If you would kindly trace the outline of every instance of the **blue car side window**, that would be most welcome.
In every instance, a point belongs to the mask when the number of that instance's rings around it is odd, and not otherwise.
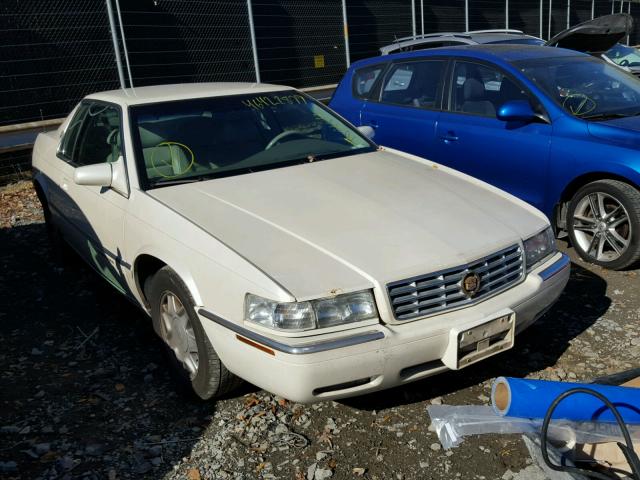
[[[442,76],[446,62],[442,60],[425,60],[396,64],[391,68],[383,83],[381,102],[385,103],[431,109],[439,108],[439,94],[441,90]]]
[[[472,114],[495,118],[497,110],[506,102],[514,100],[529,100],[529,95],[514,82],[500,71],[491,67],[471,62],[457,61],[453,73],[453,85],[451,103],[453,112]]]
[[[373,89],[377,80],[384,68],[384,65],[376,65],[374,66],[366,67],[355,71],[352,84],[352,91],[354,96],[358,98],[364,99],[368,98]]]

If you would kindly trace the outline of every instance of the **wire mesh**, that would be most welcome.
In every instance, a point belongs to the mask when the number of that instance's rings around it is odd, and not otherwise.
[[[119,83],[105,0],[1,0],[0,9],[0,126],[65,116],[82,97],[91,92],[117,88]],[[127,44],[133,79],[136,86],[173,83],[216,81],[252,81],[256,78],[247,0],[119,0],[122,11],[122,25]],[[347,66],[343,25],[342,0],[252,0],[255,37],[262,81],[304,87],[332,84],[339,81]],[[411,0],[345,0],[351,61],[377,55],[380,47],[413,33],[413,13],[417,34],[465,30],[465,6],[467,2],[469,29],[498,29],[506,27],[506,0],[414,0],[414,13]],[[614,12],[628,12],[629,2],[616,0],[542,0],[542,36],[547,39],[550,15],[552,36],[566,28],[569,3],[569,24],[574,25],[590,19],[593,11],[596,17]],[[540,37],[540,0],[509,0],[509,27]],[[14,164],[25,161],[26,155],[3,155],[0,175],[24,171],[24,165]],[[640,26],[637,21],[628,43],[640,43]],[[640,4],[631,2],[631,15],[640,16]]]
[[[464,0],[423,0],[421,5],[420,0],[416,0],[416,16],[418,24],[418,33],[422,33],[422,29],[421,12],[424,12],[424,33],[447,32],[460,32],[465,30],[464,5]]]
[[[261,80],[267,83],[288,84],[297,87],[307,87],[337,83],[346,69],[345,46],[343,31],[342,0],[328,0],[321,2],[313,2],[306,0],[254,0],[253,5],[253,12]]]
[[[540,36],[540,0],[509,0],[509,27],[513,29],[521,30],[526,33],[538,37]],[[544,7],[543,9],[543,28],[544,26]],[[543,36],[544,34],[544,27],[543,29]]]
[[[413,31],[411,4],[411,0],[347,0],[347,19],[349,27],[349,36],[351,59],[356,60],[378,55],[380,47],[391,43],[396,39],[412,35]]]
[[[203,1],[199,0],[120,0],[122,19],[133,79],[135,86],[162,84],[221,81],[251,81],[255,80],[246,0]]]
[[[469,3],[469,30],[479,30],[497,28],[505,28],[506,24],[506,5],[504,0],[471,0]]]
[[[35,1],[3,0],[0,4],[0,31],[3,41],[0,45],[0,125],[52,118],[63,116],[85,95],[91,92],[115,88],[117,84],[116,66],[103,2],[98,0],[63,0]]]

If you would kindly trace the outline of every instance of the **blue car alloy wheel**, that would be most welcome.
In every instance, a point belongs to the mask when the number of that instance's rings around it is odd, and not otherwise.
[[[613,269],[621,269],[633,265],[640,257],[640,192],[628,184],[613,180],[603,180],[588,184],[577,192],[569,206],[569,233],[573,246],[582,258],[589,262]]]

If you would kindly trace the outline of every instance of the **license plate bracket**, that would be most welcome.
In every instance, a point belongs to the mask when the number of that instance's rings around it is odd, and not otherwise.
[[[515,312],[510,311],[499,314],[490,320],[470,327],[451,330],[449,346],[446,357],[443,361],[449,368],[460,369],[513,347],[515,334]]]

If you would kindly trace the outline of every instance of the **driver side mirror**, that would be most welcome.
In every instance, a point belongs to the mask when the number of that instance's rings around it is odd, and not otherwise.
[[[115,162],[107,162],[91,165],[77,167],[74,172],[74,181],[77,185],[96,186],[106,188],[110,188],[128,198],[129,194],[129,187],[124,159],[121,155]]]
[[[111,186],[113,176],[111,163],[101,163],[97,164],[82,166],[75,169],[74,174],[74,182],[79,185],[106,187]]]
[[[528,101],[524,100],[513,100],[505,103],[500,107],[496,115],[498,119],[507,122],[531,122],[539,119],[539,115],[535,112]]]
[[[371,140],[373,139],[375,135],[375,131],[372,127],[368,125],[363,125],[365,126],[361,126],[357,127],[359,132],[364,135],[367,139]]]

